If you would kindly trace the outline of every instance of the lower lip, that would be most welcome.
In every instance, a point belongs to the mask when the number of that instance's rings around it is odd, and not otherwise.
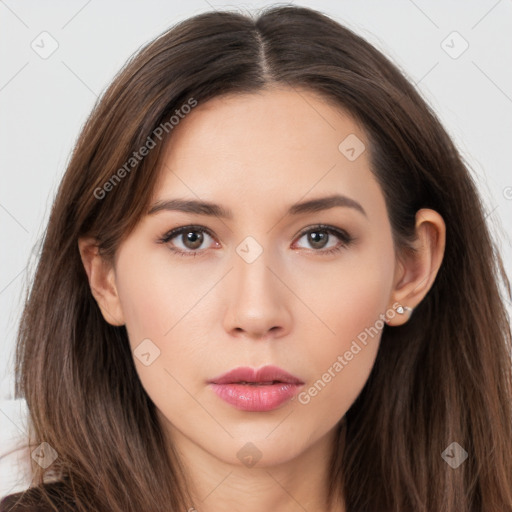
[[[213,390],[219,397],[239,410],[254,412],[260,412],[269,411],[277,408],[295,396],[302,385],[287,383],[280,383],[264,385],[233,384],[219,384],[211,383],[210,385]]]

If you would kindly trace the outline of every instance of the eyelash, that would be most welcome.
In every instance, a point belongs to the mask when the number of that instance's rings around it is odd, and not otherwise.
[[[302,231],[298,236],[299,239],[311,232],[325,232],[338,238],[342,241],[342,244],[327,250],[316,250],[312,249],[312,251],[320,255],[325,256],[331,255],[339,252],[343,249],[348,247],[355,239],[346,232],[332,226],[320,224],[308,228]],[[209,229],[195,225],[190,225],[172,229],[156,241],[159,243],[165,244],[174,238],[184,233],[193,232],[200,232],[208,234],[211,238],[215,238]],[[192,257],[196,257],[206,250],[194,251],[183,251],[170,246],[169,248],[172,252],[180,256]]]

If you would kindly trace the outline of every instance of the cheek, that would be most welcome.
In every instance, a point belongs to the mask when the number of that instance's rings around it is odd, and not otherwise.
[[[172,337],[182,322],[187,323],[187,315],[205,292],[208,282],[202,282],[194,275],[180,270],[171,256],[163,247],[144,249],[141,244],[131,244],[125,246],[117,261],[118,276],[117,287],[132,347],[145,338],[155,339],[155,343],[162,344]]]
[[[129,272],[124,274],[123,281],[118,287],[119,296],[131,344],[133,349],[143,339],[148,338],[158,340],[170,328],[169,321],[169,293],[164,294],[161,280],[157,281],[158,275],[154,267],[153,270],[141,269],[131,265]]]
[[[394,254],[392,247],[383,241],[378,248],[366,250],[347,262],[340,272],[337,280],[331,278],[329,286],[323,286],[323,292],[317,295],[315,304],[322,313],[321,318],[331,331],[324,329],[325,334],[319,344],[317,335],[312,337],[316,342],[308,346],[308,357],[310,370],[309,379],[299,402],[306,405],[311,404],[321,416],[332,418],[341,417],[350,407],[364,387],[375,361],[384,324],[383,316],[386,312],[392,287]]]
[[[328,341],[326,345],[336,349],[341,349],[366,328],[372,327],[387,308],[392,287],[394,265],[392,249],[387,250],[382,246],[375,247],[370,247],[355,251],[349,254],[337,265],[316,273],[315,279],[304,283],[301,293],[307,297],[307,303],[311,305],[312,310],[328,329],[323,329],[323,338]],[[314,282],[315,286],[310,285]]]
[[[215,280],[210,273],[183,271],[165,250],[141,252],[142,243],[123,246],[117,261],[117,288],[136,368],[142,383],[149,395],[157,400],[165,394],[172,402],[172,397],[167,396],[170,388],[179,387],[173,376],[179,381],[189,379],[198,363],[204,355],[204,346],[194,340],[205,340],[209,336],[205,329],[205,319],[209,315],[205,308],[206,300],[200,300],[205,296]]]

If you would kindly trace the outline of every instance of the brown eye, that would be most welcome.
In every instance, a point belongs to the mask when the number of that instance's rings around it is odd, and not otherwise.
[[[179,255],[188,256],[195,256],[200,253],[205,251],[208,247],[207,243],[209,238],[213,240],[213,238],[205,228],[192,226],[184,226],[171,231],[162,237],[159,241],[161,243],[169,244],[171,250]]]
[[[323,231],[312,231],[307,234],[309,244],[310,242],[312,247],[316,249],[320,249],[324,248],[327,243],[330,235]]]
[[[181,239],[186,247],[192,250],[198,250],[202,243],[203,243],[204,237],[202,233],[198,231],[189,231],[181,234]]]
[[[299,239],[306,238],[307,243],[313,251],[323,255],[327,255],[337,252],[342,249],[347,247],[354,239],[349,234],[344,231],[331,226],[320,225],[302,232]],[[328,246],[332,239],[334,243]],[[338,239],[338,243],[336,243],[336,239]]]

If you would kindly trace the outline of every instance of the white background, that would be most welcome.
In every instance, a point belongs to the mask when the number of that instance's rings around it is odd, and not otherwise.
[[[26,1],[0,0],[0,226],[1,248],[0,280],[1,384],[0,431],[19,435],[24,431],[22,411],[7,400],[13,396],[14,340],[28,277],[37,251],[34,247],[47,222],[51,204],[74,142],[95,101],[130,55],[176,22],[213,8],[245,11],[259,9],[273,2],[240,2],[222,3],[212,0],[168,1],[162,0],[138,1]],[[512,154],[512,0],[446,1],[396,0],[384,2],[376,0],[297,1],[292,4],[319,9],[363,36],[393,60],[414,83],[438,115],[471,167],[488,211],[488,220],[501,245],[507,271],[512,277]],[[30,45],[49,48],[53,37],[59,48],[44,60]],[[452,57],[465,46],[470,45],[457,59]],[[0,496],[13,487],[0,488]],[[40,36],[45,30],[51,36]]]

